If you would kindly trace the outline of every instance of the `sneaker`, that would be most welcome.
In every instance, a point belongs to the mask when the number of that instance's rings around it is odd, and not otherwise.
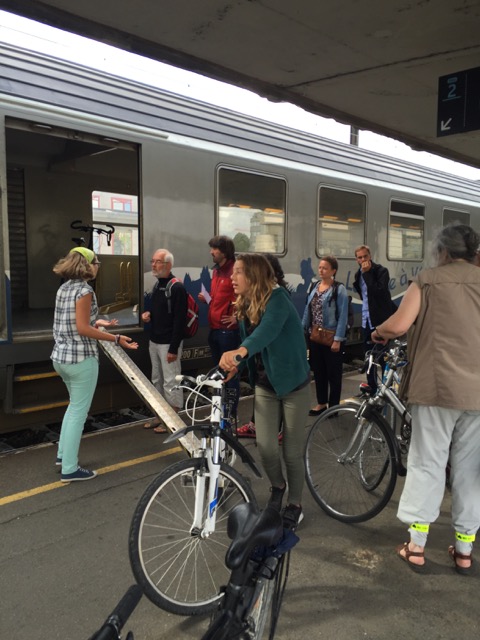
[[[256,430],[255,425],[254,423],[250,421],[249,423],[245,424],[237,429],[236,434],[237,432],[237,437],[244,437],[255,438],[256,436]]]
[[[269,500],[267,506],[273,508],[280,513],[281,510],[283,497],[286,490],[286,484],[283,488],[273,487],[270,488],[271,495]]]
[[[93,479],[97,476],[97,471],[92,471],[79,467],[75,472],[68,474],[61,474],[61,481],[64,482],[81,481]]]
[[[304,518],[301,506],[289,504],[282,510],[283,524],[284,528],[290,530],[295,531],[299,524]]]
[[[59,457],[57,457],[56,460],[55,465],[58,466],[62,466],[62,459]]]

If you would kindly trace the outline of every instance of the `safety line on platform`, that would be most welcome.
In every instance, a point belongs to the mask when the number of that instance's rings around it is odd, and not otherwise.
[[[101,475],[139,464],[152,461],[164,457],[184,451],[182,447],[175,447],[165,451],[134,459],[101,468],[97,470],[97,474]],[[56,489],[69,486],[70,483],[57,482],[52,483],[14,494],[0,499],[0,506],[31,497]]]

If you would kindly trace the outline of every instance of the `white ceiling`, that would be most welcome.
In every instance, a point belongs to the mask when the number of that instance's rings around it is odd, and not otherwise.
[[[480,167],[480,130],[437,138],[438,77],[480,66],[480,3],[476,0],[214,0],[60,0],[38,2],[31,0],[0,0],[0,8],[218,79],[251,89],[274,100],[292,102],[316,113],[402,140],[411,146]]]

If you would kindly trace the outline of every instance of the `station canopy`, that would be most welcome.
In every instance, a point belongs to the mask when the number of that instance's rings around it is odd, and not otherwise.
[[[292,102],[311,112],[403,141],[418,150],[425,150],[480,168],[480,77],[459,72],[478,68],[480,57],[480,3],[461,0],[334,0],[81,0],[59,0],[38,2],[33,0],[0,0],[0,8],[75,33],[251,90],[274,101]],[[443,78],[440,93],[442,97],[439,110],[439,78]],[[471,109],[465,125],[466,107]]]

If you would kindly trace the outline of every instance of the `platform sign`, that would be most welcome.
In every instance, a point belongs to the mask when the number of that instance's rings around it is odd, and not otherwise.
[[[437,137],[451,135],[480,129],[480,67],[443,76],[439,78],[438,97],[437,130]]]

